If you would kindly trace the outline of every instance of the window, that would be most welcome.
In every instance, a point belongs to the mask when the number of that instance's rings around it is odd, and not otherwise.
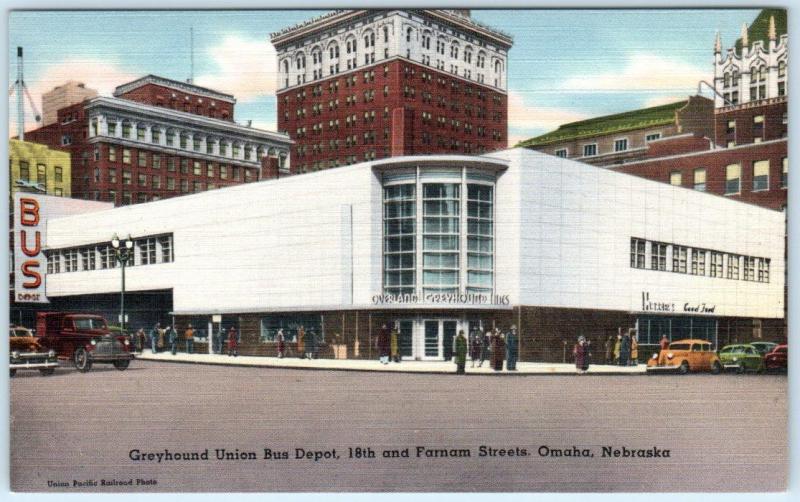
[[[666,264],[667,244],[663,243],[653,242],[651,244],[651,269],[653,270],[666,271]]]
[[[706,251],[701,249],[692,249],[691,254],[691,274],[705,276],[705,263]]]
[[[47,274],[55,274],[60,273],[60,269],[61,257],[58,252],[52,252],[47,255]]]
[[[140,125],[138,125],[136,130],[137,132],[137,140],[140,141],[144,141],[145,137],[145,130],[144,126]]]
[[[706,168],[696,168],[693,173],[694,177],[694,181],[693,186],[694,190],[705,192],[706,190]]]
[[[566,149],[559,149],[555,151],[555,155],[558,157],[563,158],[567,158],[568,154],[568,150]]]
[[[63,182],[63,168],[59,166],[55,166],[54,169],[54,176],[55,182]]]
[[[131,185],[132,183],[132,174],[130,170],[124,169],[122,172],[123,184],[126,185]]]
[[[159,176],[155,176],[155,174],[152,178],[152,188],[155,189],[160,189],[161,187],[161,177]]]
[[[19,161],[19,165],[20,177],[21,180],[28,181],[30,180],[30,171],[28,162],[23,161]]]
[[[788,158],[785,156],[782,160],[781,184],[781,188],[787,188],[788,178]]]
[[[626,151],[628,148],[628,139],[624,138],[622,139],[615,140],[614,146],[614,150],[615,152],[619,152]]]
[[[711,262],[710,273],[711,277],[716,277],[720,278],[723,277],[723,253],[714,251],[711,251]]]
[[[768,177],[769,173],[769,160],[764,160],[762,161],[757,161],[753,163],[753,191],[758,191],[767,190],[769,185]]]
[[[647,142],[649,142],[657,140],[661,138],[661,133],[654,133],[646,135],[645,140]]]
[[[740,182],[741,168],[739,164],[731,164],[726,166],[726,176],[725,195],[737,194],[740,193]]]
[[[118,183],[117,182],[117,170],[113,168],[111,168],[108,173],[109,179],[109,183],[114,184]]]
[[[411,294],[415,293],[416,217],[416,193],[414,184],[405,184],[384,187],[384,291],[388,294]]]
[[[188,180],[183,179],[183,180],[180,181],[180,189],[182,193],[187,193],[188,191]]]
[[[168,177],[166,178],[167,186],[167,190],[175,190],[175,178],[173,177]]]
[[[159,144],[161,135],[159,134],[161,133],[160,129],[156,128],[152,128],[151,131],[151,142],[155,144]]]
[[[114,250],[109,243],[98,248],[100,255],[100,269],[107,269],[114,268],[117,266],[116,257]]]
[[[493,287],[493,187],[488,185],[471,184],[467,186],[467,278],[466,293],[491,294]]]
[[[54,190],[53,194],[56,196],[63,196],[63,189],[59,187],[55,187]]]
[[[172,236],[170,235],[168,236],[163,236],[158,238],[160,246],[161,252],[161,263],[168,263],[173,261]]]
[[[756,258],[754,257],[744,256],[744,281],[755,281],[756,279],[755,271],[756,267]]]
[[[766,258],[758,258],[758,282],[769,282],[769,273],[770,259]]]
[[[155,169],[160,169],[161,165],[161,158],[160,154],[152,154],[152,168]]]
[[[736,128],[736,121],[734,120],[729,120],[727,123],[726,134],[735,134]]]
[[[95,247],[90,247],[81,250],[82,266],[83,270],[95,270],[96,266],[96,258]]]
[[[147,165],[147,157],[146,152],[142,151],[138,151],[138,166],[141,167],[146,167]]]
[[[597,144],[596,143],[594,144],[583,145],[583,155],[584,157],[597,155]]]
[[[123,155],[122,162],[125,164],[131,164],[131,153],[130,149],[126,148],[123,148]]]
[[[123,122],[122,127],[122,136],[125,138],[131,138],[131,127],[130,123],[127,122]]]
[[[727,279],[739,279],[739,264],[740,256],[733,254],[728,254],[728,266]]]
[[[193,174],[199,177],[202,173],[201,161],[193,161]]]
[[[147,238],[135,241],[138,249],[138,264],[145,265],[156,263],[156,238]]]
[[[681,246],[673,246],[673,266],[672,271],[679,273],[687,273],[687,247]]]
[[[631,256],[630,254],[631,262],[631,267],[636,268],[645,269],[645,249],[646,241],[642,239],[631,238]]]
[[[65,251],[64,252],[64,272],[73,272],[78,270],[78,249],[70,249]]]
[[[672,171],[670,174],[670,184],[674,186],[681,186],[682,184],[682,173],[679,171]]]
[[[138,186],[143,187],[147,186],[147,175],[145,174],[140,173],[139,175],[138,173]]]
[[[213,162],[209,162],[207,165],[207,177],[212,178],[210,177],[214,177],[214,166]]]
[[[423,293],[457,293],[459,285],[459,248],[460,184],[448,183],[425,183],[423,189]],[[472,246],[474,251],[483,251],[485,243],[477,242]]]
[[[180,170],[181,174],[188,174],[188,159],[184,158],[180,158]]]

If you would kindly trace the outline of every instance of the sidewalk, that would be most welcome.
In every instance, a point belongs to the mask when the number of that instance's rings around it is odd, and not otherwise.
[[[316,370],[360,371],[422,373],[444,373],[455,374],[455,363],[443,361],[405,361],[383,365],[378,360],[336,359],[310,359],[243,356],[233,357],[225,355],[193,354],[179,353],[173,356],[169,351],[153,354],[148,350],[141,354],[137,354],[135,359],[163,362],[277,368]],[[485,361],[482,368],[470,367],[471,361],[467,360],[466,374],[507,375],[577,375],[574,364],[517,362],[517,372],[495,372],[488,366],[489,362]],[[607,365],[591,365],[587,373],[605,375],[635,375],[646,374],[645,365],[624,367]]]

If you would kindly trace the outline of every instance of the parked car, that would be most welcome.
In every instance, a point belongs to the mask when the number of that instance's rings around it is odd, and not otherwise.
[[[750,345],[756,348],[757,351],[763,356],[768,353],[775,348],[779,344],[772,342],[750,342],[749,346]]]
[[[684,375],[690,371],[698,372],[703,371],[709,371],[715,374],[720,372],[722,368],[720,360],[709,341],[698,339],[685,339],[670,343],[667,349],[663,349],[658,353],[654,353],[648,361],[646,371],[650,373],[663,372],[678,372]]]
[[[110,332],[103,316],[81,313],[41,312],[37,314],[37,331],[40,343],[49,349],[55,350],[59,358],[70,360],[79,371],[84,372],[89,371],[94,363],[104,363],[113,364],[116,369],[125,370],[134,356],[130,349],[130,343],[126,336]]]
[[[10,377],[15,376],[17,370],[38,369],[43,376],[52,375],[58,366],[57,354],[52,350],[48,350],[41,346],[37,339],[29,329],[21,326],[12,326],[10,328]]]
[[[764,363],[766,371],[786,371],[788,368],[788,347],[785,343],[781,345],[778,345],[771,351],[764,356]]]
[[[750,344],[736,344],[723,347],[719,352],[719,356],[725,370],[734,369],[741,374],[747,371],[763,372],[764,368],[764,361],[762,356],[754,346]]]

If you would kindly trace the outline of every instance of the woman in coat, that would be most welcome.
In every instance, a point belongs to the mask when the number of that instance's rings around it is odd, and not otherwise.
[[[390,348],[390,333],[385,323],[381,328],[378,334],[376,342],[376,347],[379,354],[381,364],[388,364],[389,360]]]
[[[396,325],[392,330],[390,336],[390,354],[391,360],[398,364],[400,360],[399,355],[398,339],[399,335],[397,327]]]
[[[228,332],[228,346],[229,356],[234,356],[234,357],[238,356],[238,335],[235,327],[233,325]]]
[[[478,330],[471,332],[469,341],[470,345],[470,356],[472,363],[472,367],[476,367],[475,366],[476,361],[480,358],[482,350],[483,340],[483,335]]]
[[[465,366],[467,354],[467,341],[463,330],[460,330],[457,335],[455,339],[455,360],[457,367],[456,374],[465,374]]]
[[[637,338],[634,333],[631,337],[631,343],[630,364],[635,367],[638,363],[638,342]]]
[[[492,338],[492,364],[494,371],[502,371],[505,354],[505,340],[503,335],[498,328],[496,328]]]
[[[580,336],[573,350],[573,354],[575,358],[575,363],[577,371],[582,374],[588,370],[588,346],[584,337]]]
[[[304,359],[305,357],[305,331],[303,326],[300,326],[297,332],[297,354],[299,358]]]
[[[277,358],[284,358],[285,346],[285,337],[282,329],[279,329],[276,335],[277,347]]]

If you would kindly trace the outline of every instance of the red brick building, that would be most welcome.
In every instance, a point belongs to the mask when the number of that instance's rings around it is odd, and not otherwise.
[[[438,10],[359,10],[334,12],[271,35],[279,59],[278,129],[287,133],[295,142],[292,155],[295,172],[306,172],[380,158],[415,154],[456,153],[478,154],[507,147],[507,101],[506,86],[507,54],[513,42],[509,36],[475,22],[466,11]]]
[[[73,160],[72,173],[72,197],[113,202],[119,205],[145,202],[278,176],[282,172],[289,173],[289,151],[291,140],[285,135],[240,125],[233,121],[235,100],[233,96],[190,84],[150,75],[117,87],[113,97],[97,97],[60,109],[56,123],[26,133],[26,139],[70,152]]]

